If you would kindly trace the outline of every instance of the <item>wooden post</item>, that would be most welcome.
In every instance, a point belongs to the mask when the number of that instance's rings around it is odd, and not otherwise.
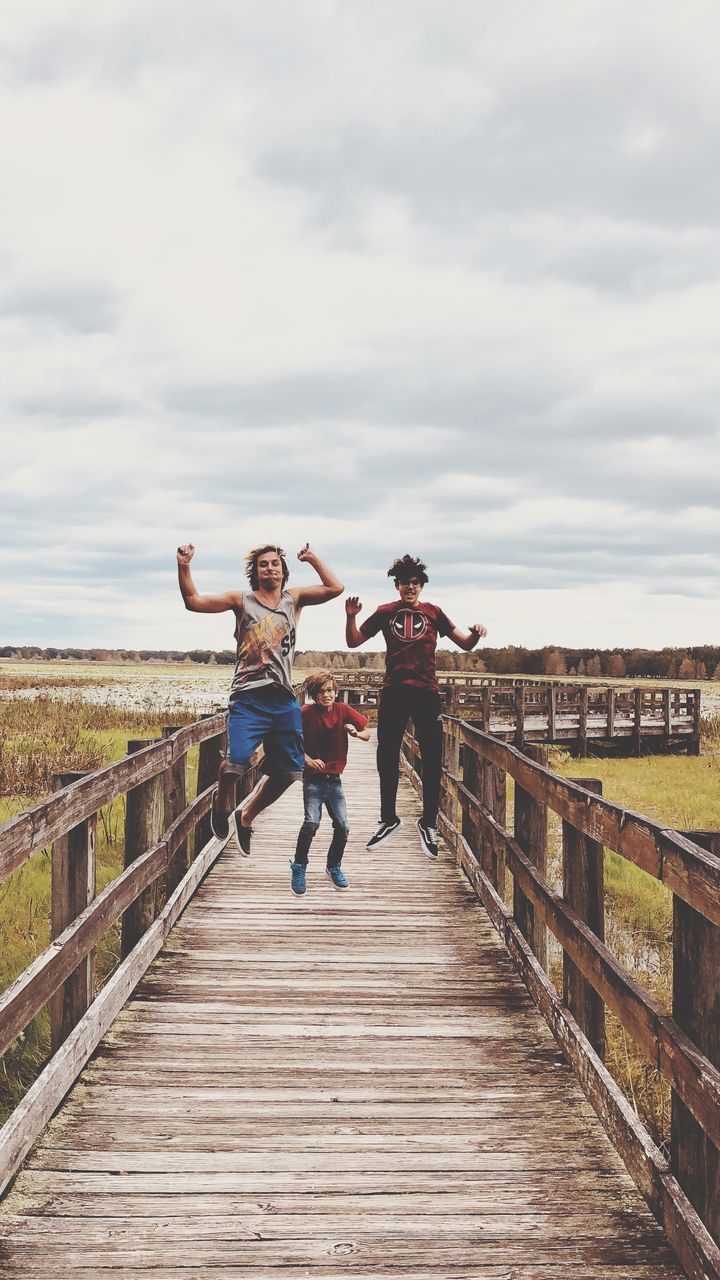
[[[554,743],[556,736],[556,726],[557,692],[554,684],[550,684],[547,689],[548,711],[548,743]]]
[[[693,699],[693,736],[690,750],[688,754],[700,755],[700,748],[701,744],[700,739],[701,705],[701,691],[698,689],[692,691]]]
[[[482,687],[481,699],[481,729],[486,733],[490,731],[491,701],[491,695],[492,691],[490,685],[486,685]]]
[[[441,776],[441,788],[440,809],[453,828],[457,829],[459,825],[459,819],[457,802],[449,788],[445,786],[445,773],[456,779],[459,775],[460,742],[455,725],[443,719],[443,772]]]
[[[716,1067],[720,1067],[720,1004],[718,994],[718,974],[720,970],[720,927],[710,922],[681,899],[673,895],[673,1016],[692,1041]],[[698,1123],[673,1090],[671,1108],[671,1168],[686,1194],[716,1241],[720,1243],[720,1151],[706,1136]],[[720,832],[691,831],[682,833],[716,856],[720,856]]]
[[[567,902],[600,939],[604,941],[604,857],[602,844],[581,833],[567,821],[563,821],[563,894]],[[601,998],[583,976],[565,952],[563,958],[563,1000],[600,1057],[605,1058],[605,1007]],[[597,795],[602,795],[602,782],[598,779],[570,779]]]
[[[187,806],[187,753],[183,753],[163,774],[164,807],[164,827],[166,831]],[[167,896],[171,894],[180,882],[190,866],[189,845],[186,839],[178,848],[167,868],[166,878]],[[162,738],[169,738],[178,730],[179,726],[167,726],[162,729]]]
[[[516,716],[515,737],[515,744],[520,750],[524,750],[525,736],[525,686],[521,684],[515,688],[515,712]]]
[[[54,842],[52,848],[52,889],[51,920],[52,938],[56,939],[63,931],[94,899],[96,882],[96,815],[92,815]],[[86,1011],[93,999],[94,970],[94,948],[80,963],[50,1000],[52,1054],[58,1050]],[[85,772],[60,773],[54,780],[55,789],[60,789],[85,776]]]
[[[482,803],[482,773],[483,763],[474,747],[466,743],[462,749],[463,771],[463,784],[472,795]],[[481,842],[478,827],[472,818],[470,814],[463,812],[461,819],[461,833],[482,865],[483,861],[481,849]]]
[[[608,739],[613,739],[615,730],[615,691],[614,687],[609,687],[607,691],[607,735]]]
[[[124,867],[129,867],[133,861],[159,841],[162,831],[163,799],[163,778],[158,775],[129,790],[127,796]],[[153,883],[146,888],[124,913],[122,923],[121,958],[126,958],[155,919],[157,885]],[[154,739],[128,741],[128,754],[137,753]]]
[[[588,711],[589,689],[587,685],[580,687],[579,710],[579,724],[578,733],[579,749],[581,758],[587,758],[587,717]]]
[[[481,800],[483,805],[503,828],[507,829],[507,815],[506,774],[504,770],[487,761],[482,761],[482,785]],[[499,896],[504,899],[505,891],[505,860],[503,852],[496,852],[488,842],[483,842],[482,853],[482,862],[483,868]]]
[[[546,870],[547,854],[547,806],[536,800],[515,782],[514,827],[515,839],[530,860],[544,876]],[[514,914],[517,924],[543,968],[547,968],[547,932],[543,919],[536,919],[534,906],[514,883]],[[548,747],[543,745],[525,747],[525,754],[532,760],[546,766],[548,762]]]
[[[226,731],[201,742],[199,749],[197,786],[197,794],[201,794],[218,779],[220,764],[226,751]],[[195,835],[195,856],[208,843],[212,835],[209,814],[197,823]],[[210,715],[203,715],[201,719],[209,719]]]
[[[669,747],[672,730],[671,703],[670,688],[662,689],[663,723],[663,727],[664,741],[666,748]]]
[[[641,754],[642,728],[642,698],[643,692],[642,688],[638,687],[634,691],[634,717],[633,740],[633,752],[639,758]]]

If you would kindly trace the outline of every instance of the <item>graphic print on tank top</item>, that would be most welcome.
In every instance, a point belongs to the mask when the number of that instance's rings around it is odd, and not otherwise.
[[[294,601],[289,592],[284,592],[276,609],[263,605],[251,591],[244,596],[243,609],[236,614],[236,629],[237,659],[230,697],[241,690],[260,687],[265,684],[281,684],[292,694],[292,666],[296,637],[296,613]]]

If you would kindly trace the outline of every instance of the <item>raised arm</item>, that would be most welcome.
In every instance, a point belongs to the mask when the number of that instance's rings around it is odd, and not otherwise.
[[[320,585],[292,589],[291,593],[298,608],[307,605],[315,605],[326,602],[342,594],[344,586],[337,576],[316,554],[307,543],[299,552],[297,557],[299,561],[308,563],[314,568],[320,579]]]
[[[468,632],[462,632],[459,627],[454,627],[449,633],[449,638],[462,649],[466,651],[470,651],[476,646],[480,639],[487,635],[486,628],[481,624],[476,623],[470,625]]]
[[[187,610],[204,613],[217,613],[230,610],[242,605],[242,591],[232,591],[219,595],[203,595],[199,594],[193,580],[190,569],[190,562],[196,550],[192,544],[184,544],[177,548],[178,577],[180,590]]]
[[[362,608],[361,602],[357,596],[350,596],[345,600],[346,620],[346,643],[350,649],[358,647],[364,643],[366,638],[362,634],[357,626],[357,618]]]

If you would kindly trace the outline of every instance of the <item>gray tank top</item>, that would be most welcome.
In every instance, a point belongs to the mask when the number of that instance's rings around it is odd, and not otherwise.
[[[243,609],[236,613],[235,637],[237,646],[237,659],[230,695],[230,702],[244,691],[278,683],[292,693],[292,667],[296,637],[296,611],[294,599],[289,591],[283,591],[277,607],[273,609],[262,604],[251,590],[243,593]]]

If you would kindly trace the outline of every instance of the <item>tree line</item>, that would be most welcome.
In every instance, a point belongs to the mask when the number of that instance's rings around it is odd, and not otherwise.
[[[481,648],[470,653],[437,649],[438,671],[487,672],[500,675],[557,676],[591,676],[611,679],[645,677],[654,677],[666,680],[720,680],[720,646],[706,645],[655,650],[641,648],[604,650],[550,646],[537,649],[510,645],[500,648]],[[233,650],[140,650],[25,646],[5,645],[0,648],[0,658],[97,662],[165,662],[231,665],[236,661]],[[367,669],[381,671],[384,667],[384,653],[369,651],[308,651],[296,653],[297,665],[304,668]]]

